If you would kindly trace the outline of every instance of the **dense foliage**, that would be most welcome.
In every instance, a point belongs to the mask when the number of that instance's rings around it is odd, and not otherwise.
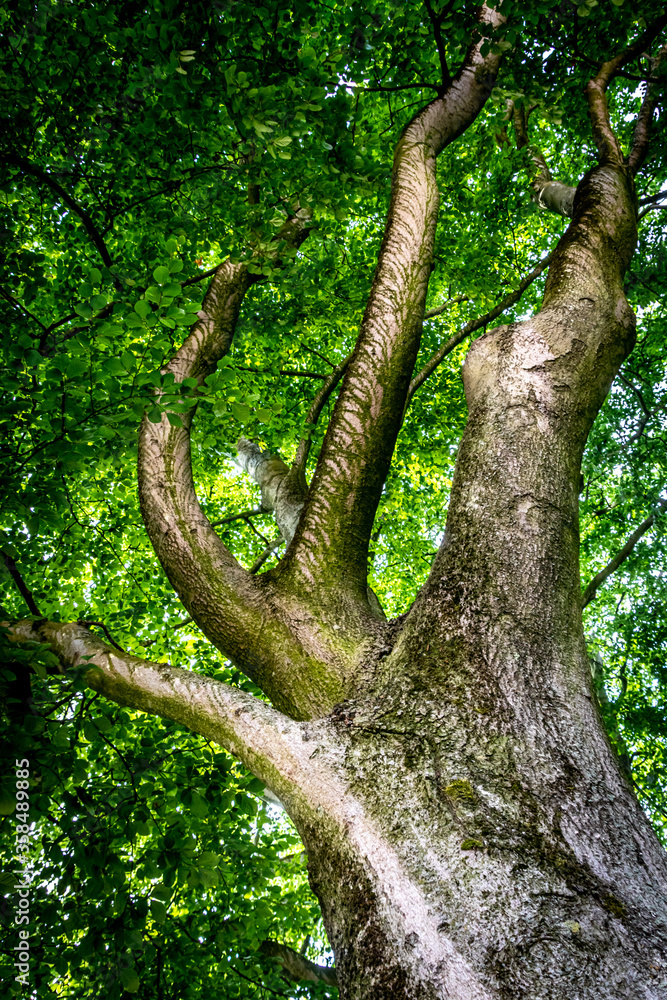
[[[474,23],[474,3],[285,3],[110,2],[19,1],[1,6],[3,66],[0,87],[1,375],[3,612],[10,619],[36,611],[53,620],[87,620],[125,649],[253,687],[220,657],[187,620],[149,546],[138,509],[135,481],[137,423],[144,411],[160,419],[151,392],[200,305],[211,269],[226,257],[254,260],[266,278],[250,290],[233,347],[201,395],[185,384],[162,402],[182,412],[197,404],[194,438],[196,484],[206,512],[243,565],[251,566],[277,533],[267,512],[232,520],[232,515],[259,507],[258,491],[234,464],[234,444],[240,433],[291,459],[312,397],[354,344],[379,249],[391,177],[391,150],[410,115],[437,91],[441,72],[433,26],[451,67],[461,60]],[[9,756],[31,759],[34,876],[34,996],[221,997],[320,995],[323,984],[290,985],[257,949],[270,936],[322,960],[327,950],[298,840],[284,815],[261,799],[262,787],[224,752],[179,727],[92,698],[73,676],[61,677],[44,649],[22,650],[2,641],[4,715]],[[662,5],[588,0],[583,4],[506,1],[506,62],[491,100],[472,129],[444,153],[438,166],[442,200],[429,307],[455,300],[443,314],[425,322],[419,366],[463,323],[492,309],[552,248],[567,221],[540,211],[530,197],[528,152],[516,148],[506,101],[533,108],[529,126],[555,177],[574,185],[594,159],[581,91],[592,66],[624,45]],[[581,497],[582,585],[594,575],[653,511],[654,522],[587,609],[587,629],[604,718],[658,833],[667,833],[666,742],[667,561],[663,509],[667,384],[665,365],[667,246],[659,212],[646,209],[628,283],[628,297],[639,313],[638,342],[598,419],[585,456]],[[371,581],[389,617],[403,613],[424,580],[443,530],[454,457],[466,414],[459,374],[464,342],[418,391],[408,411],[376,522]],[[6,863],[2,958],[11,967],[13,770],[7,767],[0,806]],[[272,262],[261,256],[296,203],[312,215],[312,230],[300,250]],[[640,201],[657,195],[667,178],[665,110],[658,110],[649,159],[637,185]],[[624,141],[643,92],[638,65],[612,86],[613,122]],[[540,302],[540,279],[503,318],[525,315]],[[312,465],[326,427],[326,410],[313,432]]]

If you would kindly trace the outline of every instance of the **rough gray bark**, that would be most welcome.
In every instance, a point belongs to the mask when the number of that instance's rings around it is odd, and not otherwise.
[[[473,45],[461,74],[408,127],[397,149],[386,235],[367,312],[292,542],[279,566],[257,578],[246,573],[223,546],[197,503],[190,471],[188,429],[143,423],[139,484],[144,515],[157,554],[195,621],[268,693],[276,708],[209,678],[131,657],[101,642],[80,626],[28,621],[13,626],[16,641],[47,641],[67,666],[91,662],[87,683],[113,700],[175,719],[235,753],[283,803],[301,834],[334,953],[341,996],[347,1000],[662,1000],[667,996],[667,859],[623,775],[599,717],[582,630],[578,559],[578,490],[581,456],[590,427],[634,338],[634,317],[623,293],[623,276],[635,246],[637,208],[632,175],[609,125],[604,89],[620,66],[646,43],[646,36],[601,68],[587,92],[599,163],[578,184],[570,225],[552,255],[542,309],[533,319],[492,329],[471,346],[463,371],[469,418],[458,456],[444,540],[426,584],[406,617],[389,624],[376,619],[366,593],[366,552],[378,499],[410,389],[423,314],[437,207],[436,154],[474,119],[489,91],[498,58]],[[210,371],[229,344],[249,277],[241,266],[227,264],[217,273],[202,316],[171,366],[180,379]],[[242,444],[270,502],[278,500],[287,469]]]

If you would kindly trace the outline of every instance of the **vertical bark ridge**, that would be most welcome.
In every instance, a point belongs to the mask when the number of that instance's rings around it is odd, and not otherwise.
[[[417,114],[402,135],[395,153],[390,207],[373,285],[352,359],[346,371],[296,536],[283,564],[282,575],[308,590],[325,580],[342,582],[365,603],[367,551],[374,516],[395,444],[419,344],[427,288],[430,275],[438,205],[435,165],[437,155],[475,120],[491,91],[500,57],[492,52],[483,58],[480,39],[471,48],[462,69],[444,94]],[[503,19],[484,6],[479,19],[494,26]]]

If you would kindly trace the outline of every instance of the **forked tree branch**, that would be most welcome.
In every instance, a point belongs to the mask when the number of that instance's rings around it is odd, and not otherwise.
[[[266,600],[256,578],[241,566],[220,539],[201,508],[194,489],[190,443],[191,410],[173,425],[164,413],[159,424],[143,419],[140,430],[138,472],[141,512],[154,549],[182,603],[202,632],[262,689],[278,707],[297,719],[324,714],[343,696],[339,674],[332,666],[329,670],[304,650],[288,619]],[[231,346],[237,319],[246,291],[260,276],[250,274],[247,265],[225,261],[218,269],[207,292],[199,319],[164,372],[174,374],[176,385],[192,378],[200,386]],[[284,225],[279,238],[296,247],[307,235],[303,220],[297,216]],[[280,241],[276,242],[275,254],[280,254]]]
[[[582,592],[582,608],[586,607],[595,597],[600,587],[622,564],[632,552],[639,541],[653,525],[657,514],[667,510],[667,500],[661,500],[651,515],[643,521],[629,537],[623,546],[601,571],[596,574]]]
[[[474,121],[490,94],[500,60],[497,51],[482,57],[482,38],[476,38],[458,75],[444,93],[416,115],[403,133],[395,152],[390,207],[376,272],[357,342],[335,405],[297,532],[280,568],[281,578],[319,603],[341,591],[337,583],[344,578],[346,593],[363,604],[366,599],[367,550],[375,513],[396,442],[419,343],[432,258],[438,203],[435,165],[438,154]],[[487,33],[504,19],[485,5],[480,10],[480,21]]]
[[[514,291],[510,293],[497,305],[487,313],[470,321],[439,348],[432,356],[426,364],[412,379],[409,388],[406,404],[407,405],[416,391],[441,363],[460,343],[477,330],[486,326],[493,321],[507,309],[519,301],[525,291],[543,272],[549,264],[553,255],[549,254],[524,278]],[[432,310],[431,315],[437,314],[440,310]]]
[[[651,123],[656,106],[658,102],[655,85],[652,81],[647,80],[644,98],[635,125],[631,150],[628,160],[628,164],[632,173],[636,175],[645,160],[648,151]],[[649,67],[648,76],[653,77],[659,65],[667,55],[667,44],[660,49],[655,58],[649,60]]]
[[[597,74],[587,83],[586,94],[594,139],[598,153],[599,164],[611,164],[621,166],[625,163],[622,149],[610,123],[609,111],[606,95],[607,88],[615,76],[626,63],[639,56],[645,49],[661,32],[667,24],[667,13],[657,18],[631,45],[611,59],[601,64]]]

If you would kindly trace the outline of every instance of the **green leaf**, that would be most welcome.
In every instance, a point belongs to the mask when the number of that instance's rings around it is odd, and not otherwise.
[[[247,423],[251,416],[251,411],[249,406],[241,403],[233,402],[231,405],[231,409],[234,416],[240,423]]]
[[[153,898],[150,903],[150,910],[153,917],[158,923],[162,923],[166,920],[167,914],[167,909],[165,905],[162,901]]]
[[[125,968],[120,970],[119,977],[125,990],[129,993],[133,994],[138,992],[140,987],[140,979],[137,971],[133,968]]]
[[[91,719],[85,719],[83,726],[83,733],[86,739],[94,743],[99,737],[99,731]]]
[[[150,305],[145,299],[143,299],[136,302],[134,306],[135,312],[144,320],[151,310]]]
[[[170,268],[163,266],[158,266],[153,272],[153,277],[158,285],[162,285],[166,284],[169,280],[170,276]]]

